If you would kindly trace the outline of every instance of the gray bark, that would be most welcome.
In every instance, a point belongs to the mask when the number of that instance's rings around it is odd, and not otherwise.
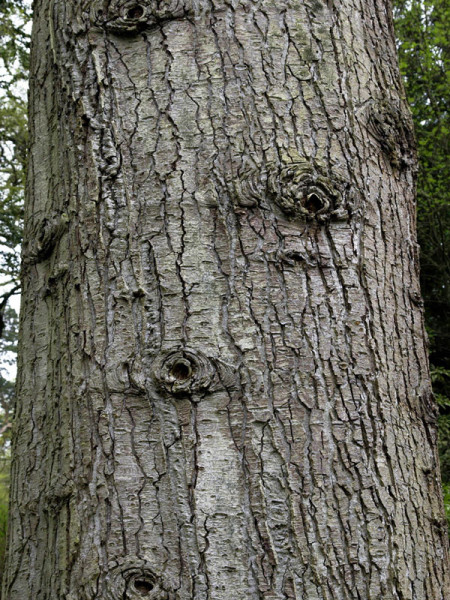
[[[37,0],[35,4],[30,110],[31,146],[23,267],[20,375],[15,429],[8,561],[3,590],[3,600],[164,600],[444,600],[449,587],[447,541],[436,450],[436,428],[419,288],[414,203],[415,156],[410,121],[397,68],[389,2],[385,0],[210,0],[127,1]]]

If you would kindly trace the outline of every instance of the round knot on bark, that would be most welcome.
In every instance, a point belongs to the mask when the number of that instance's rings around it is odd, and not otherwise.
[[[356,204],[356,193],[350,183],[335,173],[328,173],[326,169],[318,165],[304,161],[299,161],[283,165],[269,164],[261,170],[253,169],[248,170],[243,174],[237,193],[239,205],[251,206],[259,202],[264,207],[269,199],[272,208],[278,209],[289,219],[309,222],[313,221],[324,223],[331,220],[338,221],[348,219]]]
[[[160,387],[167,392],[174,395],[191,395],[197,392],[205,391],[211,388],[216,374],[217,373],[215,364],[203,353],[189,348],[182,348],[171,351],[160,356],[155,362],[153,368],[153,374]]]
[[[351,189],[341,178],[324,174],[318,166],[299,162],[283,166],[281,169],[271,169],[268,175],[267,184],[269,197],[276,206],[289,218],[307,221],[315,221],[322,223],[331,220],[340,220],[348,218],[348,200],[351,194]]]
[[[144,574],[139,574],[133,577],[133,579],[129,583],[127,592],[130,591],[132,596],[146,597],[147,598],[151,596],[151,592],[155,589],[155,582],[154,578],[148,575]]]
[[[94,11],[94,22],[98,25],[108,30],[118,34],[133,34],[157,25],[167,20],[183,17],[190,13],[190,5],[184,3],[177,0],[168,0],[156,3],[148,0],[121,0],[110,3],[106,11],[101,8]]]
[[[136,558],[135,560],[129,559],[125,561],[118,566],[112,568],[109,579],[107,596],[107,600],[174,600],[174,595],[163,581],[163,578],[156,573],[146,560],[141,560]]]
[[[130,20],[131,21],[135,21],[140,19],[145,16],[146,11],[145,7],[139,4],[132,4],[131,6],[126,8],[126,18]]]

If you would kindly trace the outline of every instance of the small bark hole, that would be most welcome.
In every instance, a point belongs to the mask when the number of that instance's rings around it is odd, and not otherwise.
[[[127,10],[127,18],[131,20],[136,20],[141,18],[144,14],[144,9],[141,5],[136,5]]]
[[[310,213],[314,214],[320,211],[323,207],[323,203],[319,196],[315,193],[313,193],[308,196],[306,201],[305,203],[305,207]]]
[[[183,381],[188,380],[192,373],[191,365],[187,361],[183,360],[177,360],[173,365],[171,369],[170,373],[173,379],[179,381]]]
[[[148,596],[153,589],[154,585],[151,581],[143,579],[138,579],[134,581],[134,587],[137,592],[143,597]]]

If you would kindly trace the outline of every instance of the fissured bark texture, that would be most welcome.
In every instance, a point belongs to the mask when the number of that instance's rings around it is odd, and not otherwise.
[[[23,300],[20,368],[14,449],[9,550],[3,600],[445,600],[447,542],[436,451],[435,410],[431,393],[420,293],[414,210],[415,144],[397,67],[389,3],[385,0],[260,0],[88,1],[36,0],[31,79],[31,147],[23,267]]]

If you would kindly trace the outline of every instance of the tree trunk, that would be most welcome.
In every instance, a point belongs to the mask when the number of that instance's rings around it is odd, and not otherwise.
[[[398,69],[388,0],[213,0],[134,1],[36,0],[31,76],[31,147],[24,251],[20,373],[16,415],[8,564],[3,589],[3,600],[263,600],[443,600],[449,587],[447,541],[436,449],[435,407],[431,392],[418,274],[414,200],[415,153],[411,126]]]

